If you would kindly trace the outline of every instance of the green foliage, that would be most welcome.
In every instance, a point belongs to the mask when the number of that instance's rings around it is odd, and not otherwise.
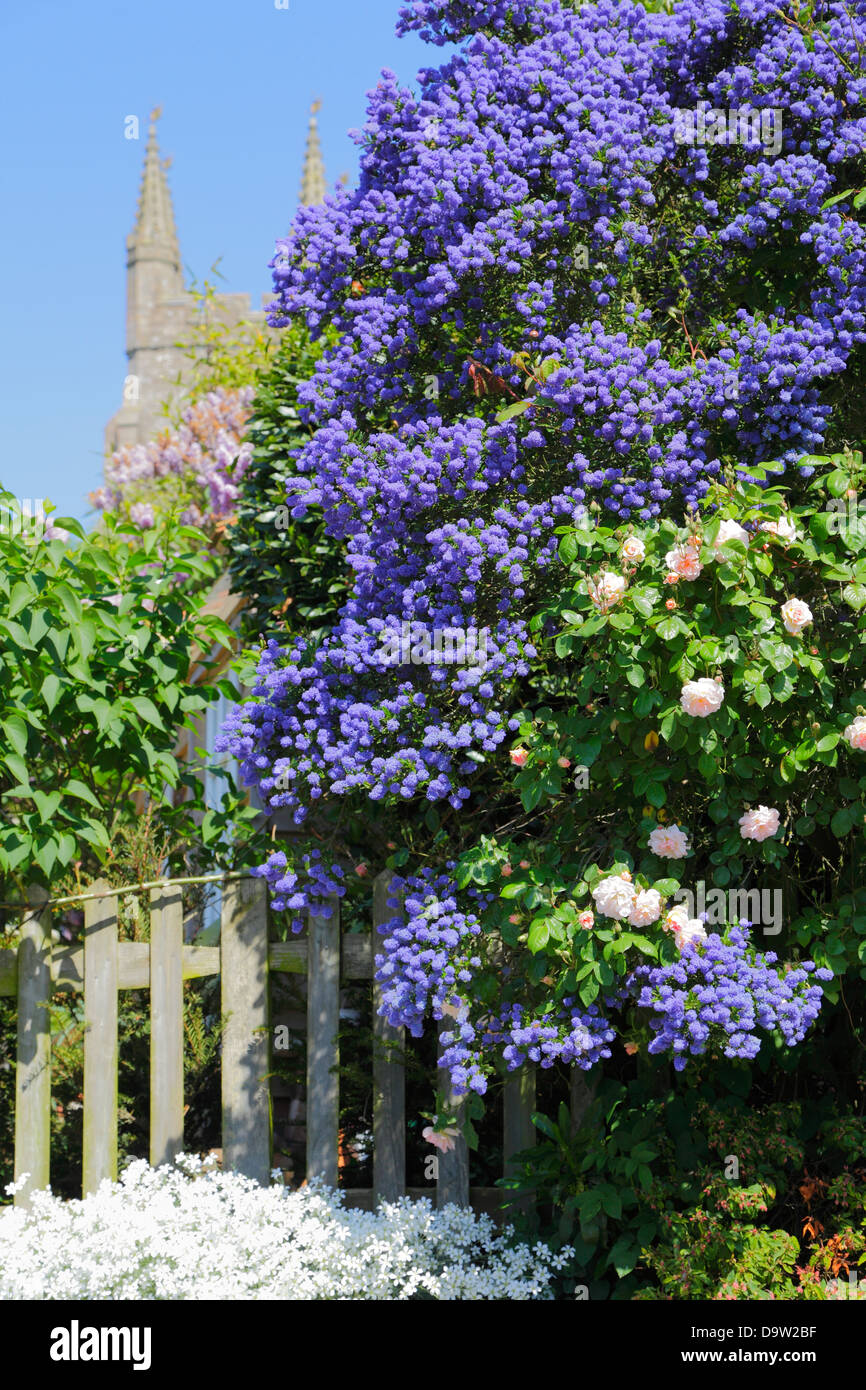
[[[209,663],[200,653],[231,645],[232,635],[221,619],[203,612],[201,586],[213,580],[218,568],[206,551],[202,533],[164,520],[131,548],[129,538],[134,528],[108,518],[103,530],[86,537],[78,522],[62,519],[62,524],[78,538],[75,544],[53,539],[33,545],[0,532],[0,892],[3,898],[21,894],[28,881],[57,886],[77,863],[82,876],[93,875],[108,862],[119,827],[135,817],[135,794],[169,807],[165,789],[180,789],[187,777],[176,756],[177,735],[218,696],[218,687],[193,683],[190,676],[194,654],[206,671]],[[190,805],[181,814],[190,820]]]
[[[293,475],[293,454],[310,437],[298,400],[298,386],[311,376],[323,346],[312,343],[301,325],[293,325],[283,331],[279,350],[266,371],[258,379],[252,419],[245,434],[253,447],[252,461],[241,482],[235,520],[227,532],[228,558],[233,590],[248,600],[243,616],[245,636],[250,641],[284,634],[287,629],[314,639],[330,625],[347,591],[346,570],[339,547],[326,537],[320,516],[291,517],[286,485]]]
[[[849,1275],[866,1276],[866,1169],[862,1167],[863,1117],[850,1111],[839,1114],[829,1096],[806,1107],[797,1102],[754,1104],[747,1067],[707,1070],[698,1083],[681,1078],[669,1087],[665,1069],[648,1062],[627,1085],[608,1077],[600,1082],[580,1124],[573,1126],[568,1106],[560,1105],[556,1121],[540,1113],[533,1118],[540,1135],[536,1147],[517,1156],[517,1172],[501,1184],[510,1192],[509,1216],[523,1236],[540,1237],[575,1252],[560,1292],[572,1297],[576,1285],[585,1284],[592,1299],[807,1299],[845,1297]]]

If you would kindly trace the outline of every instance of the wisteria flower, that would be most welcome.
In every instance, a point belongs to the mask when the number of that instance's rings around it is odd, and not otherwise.
[[[617,874],[599,880],[592,889],[592,895],[598,909],[603,915],[618,920],[628,919],[636,898],[636,891],[633,885]]]
[[[648,844],[651,851],[662,858],[675,859],[685,858],[689,852],[689,846],[687,833],[677,823],[670,826],[658,826],[649,835]]]
[[[724,701],[724,687],[722,682],[708,678],[703,678],[696,681],[686,682],[681,691],[680,703],[685,713],[695,717],[706,717],[718,711]]]
[[[808,605],[801,600],[795,598],[789,600],[781,606],[781,614],[784,626],[791,635],[799,635],[805,627],[813,623],[813,615]]]
[[[780,820],[779,810],[760,805],[745,813],[739,820],[741,838],[762,841],[775,835],[779,828]]]
[[[852,722],[846,726],[843,736],[851,748],[860,751],[866,751],[866,716],[858,715]]]

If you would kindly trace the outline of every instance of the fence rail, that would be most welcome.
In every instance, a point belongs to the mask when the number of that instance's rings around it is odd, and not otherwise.
[[[371,979],[373,996],[373,1188],[345,1190],[350,1206],[429,1194],[429,1189],[406,1189],[405,1038],[377,1013],[382,991],[373,977],[378,926],[388,920],[389,873],[374,882],[372,934],[342,933],[338,898],[332,899],[330,917],[308,915],[306,936],[287,942],[269,942],[266,888],[260,878],[229,881],[223,890],[220,946],[184,945],[181,892],[171,881],[150,890],[151,941],[129,943],[118,938],[117,899],[103,882],[93,888],[106,896],[86,903],[83,945],[53,948],[47,894],[32,891],[17,950],[0,950],[0,996],[17,996],[18,1021],[15,1132],[15,1178],[30,1174],[14,1201],[26,1206],[33,1192],[50,1184],[51,1052],[49,1001],[52,990],[63,989],[84,993],[83,1191],[92,1193],[102,1179],[117,1177],[118,993],[122,990],[151,990],[150,1161],[154,1165],[169,1161],[183,1148],[183,981],[220,974],[223,1027],[221,1065],[223,1164],[264,1184],[269,1181],[272,1153],[270,974],[284,973],[307,975],[307,1174],[337,1186],[339,1156],[339,1020],[341,983]],[[437,1155],[436,1200],[496,1210],[503,1200],[500,1189],[470,1188],[467,1145],[460,1138],[451,1152]],[[502,1161],[532,1143],[535,1071],[526,1067],[505,1081]]]

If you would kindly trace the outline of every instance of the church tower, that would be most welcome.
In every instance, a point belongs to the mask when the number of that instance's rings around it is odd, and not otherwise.
[[[123,388],[123,404],[106,427],[105,446],[107,454],[122,446],[147,442],[166,424],[163,403],[183,393],[183,381],[190,365],[181,344],[188,339],[196,316],[196,302],[184,286],[180,248],[166,171],[171,161],[160,158],[156,123],[161,113],[158,108],[151,112],[142,179],[134,227],[127,239],[127,291],[126,346],[128,369]],[[325,174],[316,115],[320,103],[314,102],[310,115],[301,186],[301,205],[322,203],[326,194]],[[265,309],[252,310],[248,293],[219,293],[215,297],[221,315],[231,328],[243,321],[265,323]],[[261,297],[265,306],[274,296],[269,292]]]

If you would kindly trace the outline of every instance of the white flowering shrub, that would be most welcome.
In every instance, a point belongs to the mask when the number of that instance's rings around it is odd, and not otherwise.
[[[277,1185],[266,1189],[233,1172],[222,1172],[194,1157],[179,1154],[176,1167],[151,1168],[142,1159],[131,1163],[117,1183],[104,1182],[96,1193],[79,1200],[62,1200],[45,1191],[34,1195],[31,1207],[0,1209],[0,1300],[353,1300],[530,1300],[551,1298],[551,1279],[570,1253],[515,1244],[509,1230],[498,1231],[490,1219],[454,1205],[436,1211],[428,1200],[385,1203],[374,1213],[343,1209],[341,1194],[316,1182],[295,1192]]]

